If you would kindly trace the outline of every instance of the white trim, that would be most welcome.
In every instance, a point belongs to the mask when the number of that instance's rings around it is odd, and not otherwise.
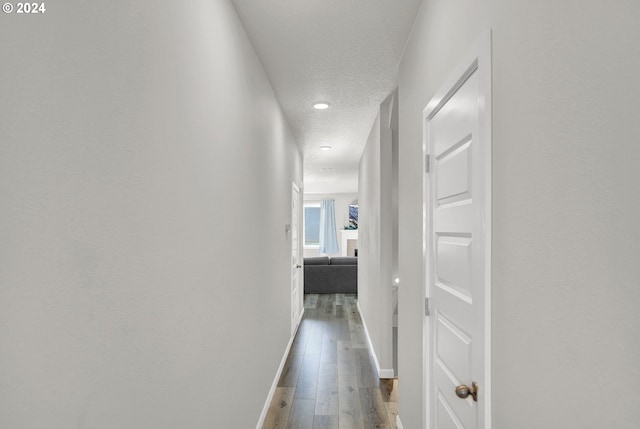
[[[423,156],[430,155],[427,145],[428,133],[428,122],[469,77],[474,73],[478,75],[479,106],[478,133],[480,141],[484,142],[480,160],[483,170],[484,194],[479,197],[484,202],[480,221],[483,226],[484,252],[484,272],[485,290],[483,306],[484,316],[484,339],[483,343],[484,367],[483,407],[480,414],[484,416],[484,429],[491,429],[492,388],[491,365],[491,279],[492,255],[491,251],[492,231],[491,225],[492,217],[491,211],[492,201],[492,49],[491,45],[492,35],[490,28],[476,39],[472,47],[442,85],[440,90],[435,94],[423,111]],[[425,244],[431,235],[428,203],[429,199],[429,174],[423,174],[423,261],[425,285],[423,289],[427,298],[429,294],[429,285],[430,273],[429,250]],[[431,382],[429,355],[430,332],[429,317],[424,317],[424,325],[423,358],[425,374],[423,390],[426,405],[424,418],[426,427],[429,427],[429,408],[431,403],[429,383]]]
[[[396,415],[396,423],[397,429],[404,429],[399,415]]]
[[[489,143],[483,153],[484,158],[485,175],[484,179],[486,184],[484,197],[486,202],[484,209],[484,217],[482,221],[485,231],[485,256],[485,284],[484,307],[485,322],[484,339],[484,353],[485,359],[484,363],[485,383],[484,391],[485,409],[484,429],[492,429],[492,340],[492,310],[491,306],[492,296],[492,209],[493,199],[492,195],[493,183],[492,150],[493,146],[492,125],[492,78],[493,74],[492,67],[492,34],[490,28],[478,39],[477,46],[479,69],[479,90],[482,97],[480,101],[481,113],[479,124],[480,138]]]
[[[295,330],[291,336],[275,376],[271,387],[264,405],[264,406],[255,429],[260,429],[262,428],[276,389],[292,345],[304,313],[305,308],[302,308]]]
[[[493,270],[492,258],[493,240],[492,241],[493,201],[493,102],[492,96],[493,90],[492,82],[493,76],[491,42],[491,28],[479,37],[475,48],[478,53],[478,72],[480,95],[480,138],[488,143],[486,150],[482,151],[484,165],[485,195],[485,204],[482,222],[484,226],[485,287],[484,292],[484,395],[485,402],[484,413],[484,429],[491,429],[492,418],[491,413],[492,404],[491,351],[491,334],[492,328],[491,319],[491,297]]]
[[[394,378],[395,377],[394,370],[392,369],[382,369],[378,368],[379,378],[388,379]]]
[[[376,353],[371,340],[367,326],[360,307],[359,302],[357,302],[357,307],[360,314],[364,330],[368,344],[370,350],[374,360],[378,374],[378,378],[394,378],[395,374],[393,369],[381,369],[379,363]]]

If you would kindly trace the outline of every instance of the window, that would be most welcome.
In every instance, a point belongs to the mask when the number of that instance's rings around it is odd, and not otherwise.
[[[304,247],[319,247],[320,212],[320,203],[304,203]]]

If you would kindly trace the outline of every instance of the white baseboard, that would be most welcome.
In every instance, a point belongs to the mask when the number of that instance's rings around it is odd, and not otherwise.
[[[403,429],[403,426],[401,422],[400,417],[399,415],[396,415],[396,423],[397,429]]]
[[[377,368],[379,374],[379,378],[387,379],[391,378],[395,378],[395,374],[393,369],[383,369]]]
[[[395,378],[395,373],[393,369],[386,369],[380,368],[379,362],[374,348],[371,340],[367,326],[360,307],[359,302],[357,302],[357,307],[360,314],[368,344],[370,350],[374,360],[378,374],[379,378]]]
[[[304,307],[303,307],[298,320],[296,326],[295,330],[291,336],[278,369],[264,405],[264,406],[255,429],[261,429],[263,425],[276,389],[278,383],[295,337],[304,313]]]

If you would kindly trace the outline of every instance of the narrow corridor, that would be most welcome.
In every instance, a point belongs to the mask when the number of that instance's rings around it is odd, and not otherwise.
[[[396,429],[395,418],[397,412],[397,380],[379,379],[369,350],[361,318],[357,308],[355,295],[336,294],[305,295],[305,312],[285,365],[262,429],[366,429],[375,428]]]

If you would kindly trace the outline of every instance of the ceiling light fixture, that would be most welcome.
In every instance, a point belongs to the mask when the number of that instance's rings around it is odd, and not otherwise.
[[[324,146],[320,146],[320,150],[327,151],[332,149],[332,147],[327,145],[322,145]]]
[[[313,107],[317,110],[324,110],[329,108],[330,104],[327,102],[317,102],[313,104]]]

